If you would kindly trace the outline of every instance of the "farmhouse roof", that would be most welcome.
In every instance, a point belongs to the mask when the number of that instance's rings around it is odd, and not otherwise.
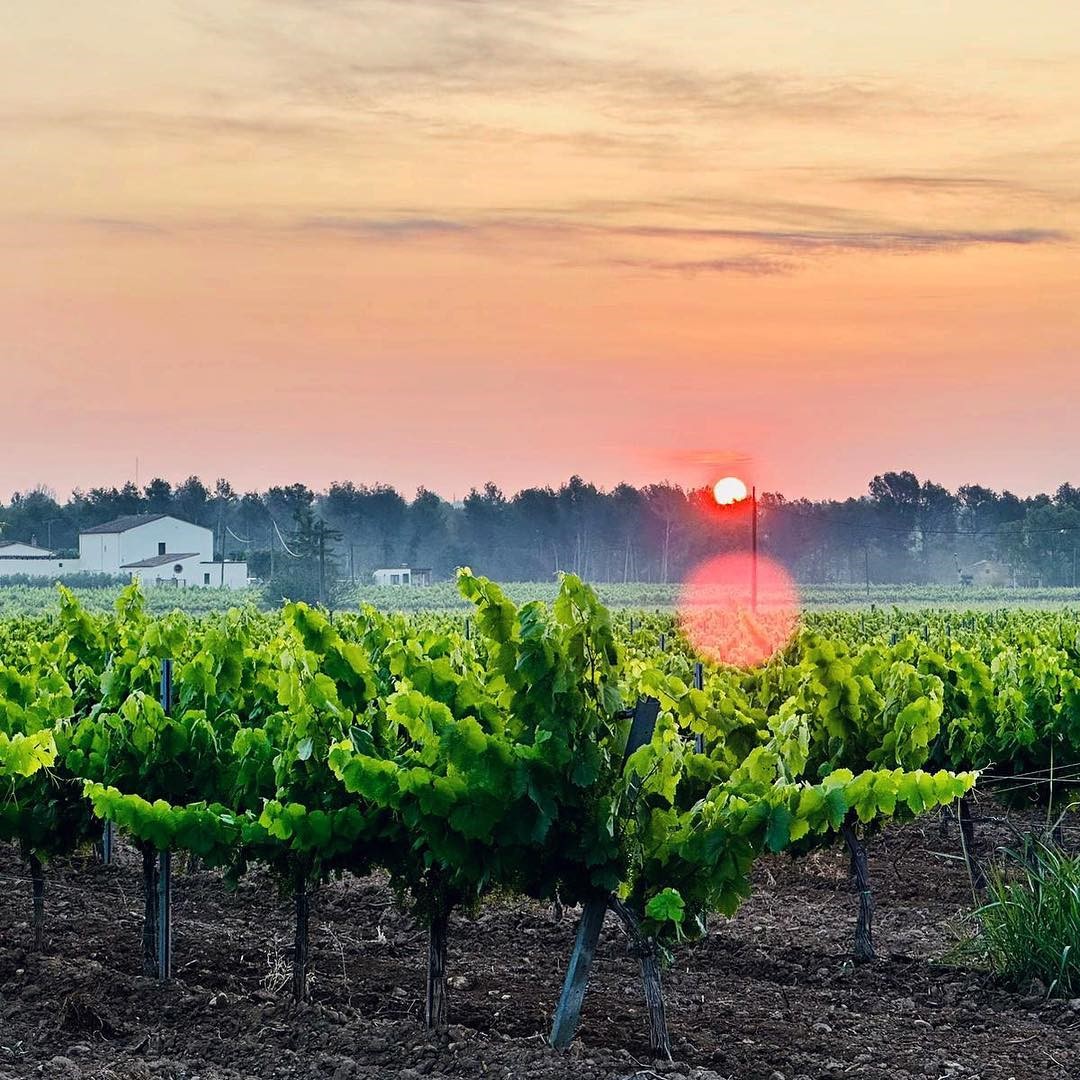
[[[133,569],[152,568],[172,562],[178,562],[197,556],[196,552],[188,553],[168,553],[161,555],[157,555],[135,562],[123,565],[120,569]]]
[[[165,514],[133,514],[119,517],[110,521],[81,531],[82,535],[122,533],[137,527],[157,521],[170,516]]]

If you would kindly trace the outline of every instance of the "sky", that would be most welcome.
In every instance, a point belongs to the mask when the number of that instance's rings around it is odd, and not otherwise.
[[[579,474],[601,485],[669,479],[692,485],[734,471],[761,488],[820,498],[862,493],[873,473],[905,467],[950,486],[975,481],[1025,494],[1080,480],[1080,6],[1073,1],[785,0],[697,4],[631,0],[6,0],[0,47],[0,387],[4,392],[0,496],[41,483],[60,493],[135,479],[228,476],[238,488],[341,479],[429,487],[452,499],[491,479],[510,491]]]

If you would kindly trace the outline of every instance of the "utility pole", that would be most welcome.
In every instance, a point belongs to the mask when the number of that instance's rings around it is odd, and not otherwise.
[[[865,568],[866,588],[866,595],[869,600],[870,595],[870,580],[869,557],[869,552],[868,545],[864,545]]]
[[[756,614],[758,607],[758,508],[755,485],[751,490],[751,530],[752,554],[751,603],[751,610]]]

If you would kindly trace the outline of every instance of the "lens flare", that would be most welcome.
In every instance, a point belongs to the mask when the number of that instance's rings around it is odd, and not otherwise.
[[[741,479],[733,476],[726,476],[716,481],[713,487],[713,496],[717,504],[723,506],[728,506],[741,501],[747,498],[748,492],[746,485]]]
[[[687,578],[680,592],[678,611],[680,626],[695,651],[711,661],[741,667],[751,667],[766,661],[789,642],[797,628],[800,608],[797,590],[788,572],[772,559],[759,555],[757,562],[757,611],[753,610],[752,595],[753,560],[751,554],[735,553],[713,557],[701,565]]]

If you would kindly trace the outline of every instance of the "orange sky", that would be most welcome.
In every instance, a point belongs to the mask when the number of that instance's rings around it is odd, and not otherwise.
[[[8,393],[0,496],[42,482],[60,491],[131,479],[138,456],[141,478],[228,475],[238,487],[341,478],[433,487],[450,498],[490,478],[509,489],[581,474],[598,482],[705,479],[720,461],[789,496],[858,494],[875,471],[907,467],[951,485],[974,480],[1024,493],[1080,478],[1080,282],[1076,247],[1080,170],[1080,4],[1037,0],[1026,5],[835,0],[671,5],[641,0],[218,0],[211,2],[13,0],[0,39],[0,382]]]

